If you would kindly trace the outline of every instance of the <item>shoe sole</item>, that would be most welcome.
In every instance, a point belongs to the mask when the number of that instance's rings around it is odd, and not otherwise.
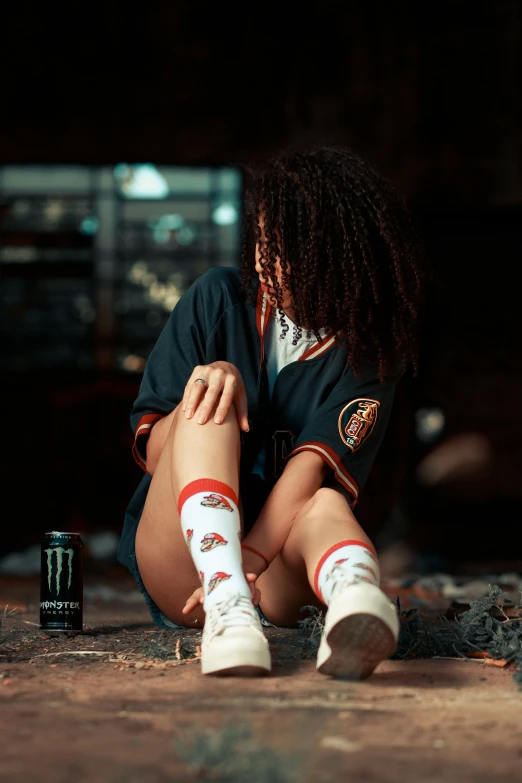
[[[253,650],[244,649],[240,650],[235,649],[227,653],[221,650],[219,654],[212,654],[208,656],[202,652],[202,674],[207,675],[250,677],[264,676],[271,671],[271,660],[268,648],[265,649]]]
[[[361,582],[350,587],[342,597],[333,601],[328,610],[325,620],[325,628],[318,651],[317,662],[317,670],[324,674],[339,678],[358,680],[364,679],[371,675],[377,665],[392,654],[396,648],[399,632],[399,621],[396,609],[385,594],[376,586]]]
[[[396,650],[396,638],[386,623],[377,616],[365,613],[360,613],[347,616],[339,620],[322,640],[319,648],[317,669],[320,673],[342,679],[363,680],[370,676],[378,664],[390,656]]]

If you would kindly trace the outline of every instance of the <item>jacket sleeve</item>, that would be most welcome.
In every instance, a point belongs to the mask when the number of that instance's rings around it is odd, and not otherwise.
[[[375,369],[367,368],[356,378],[350,370],[345,373],[325,401],[317,410],[301,432],[288,459],[302,451],[313,451],[319,454],[334,472],[335,477],[353,496],[352,507],[357,502],[360,490],[364,485],[384,436],[391,412],[395,388],[401,373],[384,383],[380,383]]]
[[[148,359],[137,398],[133,406],[130,418],[135,437],[133,448],[133,455],[138,465],[145,470],[146,441],[154,424],[174,409],[182,399],[185,386],[195,366],[205,363],[205,355],[207,338],[219,318],[219,309],[210,294],[214,276],[208,272],[192,285],[183,295],[174,308]]]

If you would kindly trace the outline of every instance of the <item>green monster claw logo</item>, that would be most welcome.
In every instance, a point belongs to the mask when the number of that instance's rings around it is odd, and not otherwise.
[[[47,573],[49,590],[53,589],[51,585],[52,579],[52,555],[55,551],[57,558],[57,567],[55,579],[56,581],[56,592],[60,593],[60,580],[63,567],[63,556],[64,554],[68,555],[67,569],[68,573],[67,587],[70,589],[72,580],[72,560],[74,553],[73,548],[65,549],[62,547],[57,547],[53,549],[49,548],[44,550],[47,556]]]

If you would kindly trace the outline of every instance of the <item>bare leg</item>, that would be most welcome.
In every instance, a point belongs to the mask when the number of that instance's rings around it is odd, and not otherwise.
[[[295,625],[300,618],[302,605],[322,606],[312,589],[316,569],[326,551],[344,541],[360,541],[371,547],[371,542],[353,516],[345,499],[334,489],[321,487],[297,515],[285,545],[278,556],[257,582],[261,592],[261,607],[268,619],[280,625]],[[364,581],[348,582],[341,579],[336,584],[339,589],[331,594],[317,657],[317,669],[322,675],[360,680],[370,676],[378,664],[390,655],[395,649],[399,632],[399,621],[395,607],[377,586]]]
[[[197,416],[187,420],[178,405],[163,449],[151,482],[145,506],[136,535],[136,556],[142,578],[149,595],[168,618],[181,625],[203,627],[204,612],[200,608],[189,617],[181,614],[187,598],[201,585],[183,535],[177,509],[177,499],[182,488],[192,481],[202,478],[213,478],[228,484],[238,493],[240,444],[236,413],[233,405],[222,425],[216,425],[212,418],[203,425],[197,424]]]
[[[136,553],[142,579],[151,597],[168,618],[181,625],[202,627],[205,614],[201,608],[188,617],[181,612],[186,600],[201,584],[184,539],[177,510],[177,500],[180,490],[191,481],[204,477],[215,478],[228,484],[238,493],[240,441],[235,411],[232,407],[224,423],[216,425],[211,418],[205,425],[199,425],[194,417],[188,421],[178,408],[151,483],[146,503],[136,536]],[[298,513],[291,532],[281,552],[257,582],[262,594],[261,606],[268,619],[277,624],[294,626],[301,615],[300,608],[307,604],[323,606],[311,588],[316,566],[325,551],[340,540],[351,538],[371,543],[353,515],[344,496],[337,490],[322,487]]]
[[[360,540],[372,546],[372,543],[355,518],[346,500],[341,493],[334,489],[321,487],[312,499],[301,508],[297,515],[291,531],[282,550],[269,567],[258,579],[257,584],[261,592],[261,608],[267,619],[278,625],[294,626],[302,616],[300,609],[305,605],[312,605],[320,608],[324,606],[315,594],[312,588],[316,568],[321,558],[330,547],[343,540]]]

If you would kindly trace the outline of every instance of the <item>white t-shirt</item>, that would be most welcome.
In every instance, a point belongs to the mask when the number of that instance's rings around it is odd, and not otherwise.
[[[269,392],[271,398],[277,376],[284,367],[298,360],[307,350],[318,342],[312,333],[308,338],[306,329],[301,329],[285,314],[279,310],[274,314],[274,310],[268,321],[264,334],[264,341]],[[261,448],[252,471],[264,478],[266,455],[266,448]],[[284,319],[290,328],[285,334],[281,321],[281,315],[284,315]],[[326,334],[326,330],[319,330],[321,340]]]

